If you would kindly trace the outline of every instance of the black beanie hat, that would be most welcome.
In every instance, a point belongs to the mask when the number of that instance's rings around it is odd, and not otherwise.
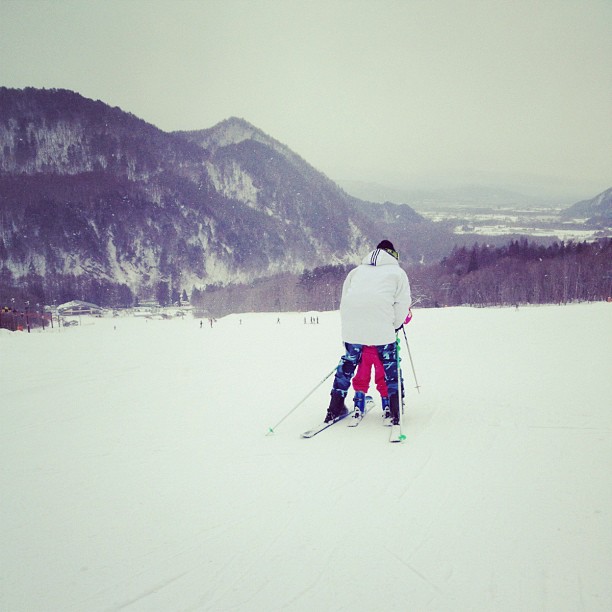
[[[377,246],[376,248],[379,249],[390,250],[395,251],[395,249],[392,243],[388,240],[382,240]]]
[[[383,250],[392,255],[395,259],[399,260],[399,253],[395,249],[392,243],[388,240],[383,240],[378,244],[376,248]]]

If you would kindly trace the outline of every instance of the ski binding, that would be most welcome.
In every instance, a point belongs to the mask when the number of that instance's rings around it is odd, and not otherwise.
[[[338,417],[331,421],[327,422],[323,422],[311,429],[302,433],[301,436],[303,438],[310,438],[314,436],[328,428],[352,414],[352,412],[347,411],[346,413]]]
[[[374,408],[375,406],[373,398],[370,396],[366,396],[365,401],[365,409],[362,414],[360,410],[356,409],[351,413],[352,417],[348,423],[348,427],[354,427],[358,426],[368,412]]]

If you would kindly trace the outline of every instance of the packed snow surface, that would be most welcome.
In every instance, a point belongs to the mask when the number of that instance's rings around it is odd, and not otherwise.
[[[352,611],[608,611],[612,609],[612,384],[611,374],[612,304],[597,304],[498,309],[459,308],[416,310],[407,332],[420,389],[418,394],[402,335],[402,352],[407,391],[403,444],[390,444],[377,406],[356,429],[343,422],[307,441],[298,435],[324,418],[331,377],[267,436],[268,432],[334,369],[341,352],[339,313],[229,315],[212,326],[199,320],[83,319],[81,327],[0,335],[1,606],[6,612],[347,610]]]

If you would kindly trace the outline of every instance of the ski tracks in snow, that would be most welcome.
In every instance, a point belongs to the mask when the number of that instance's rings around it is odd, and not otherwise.
[[[148,590],[138,595],[134,598],[128,601],[118,604],[115,610],[119,611],[131,606],[156,593],[165,588],[184,577],[188,572],[184,572],[176,576],[170,578],[161,583],[156,585]]]

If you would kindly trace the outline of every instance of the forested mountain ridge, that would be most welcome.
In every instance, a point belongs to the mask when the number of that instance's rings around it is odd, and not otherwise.
[[[601,222],[612,223],[612,187],[589,199],[581,201],[576,203],[563,211],[563,216],[569,218],[578,216],[587,217],[587,223],[594,224]]]
[[[41,300],[81,297],[111,303],[120,287],[135,295],[169,294],[208,285],[245,282],[283,272],[297,273],[323,265],[354,263],[382,237],[393,240],[406,261],[439,259],[448,249],[448,235],[405,205],[375,205],[353,198],[293,152],[242,119],[231,118],[207,130],[167,133],[133,115],[66,90],[12,89],[0,88],[0,272],[4,287],[36,287]]]

